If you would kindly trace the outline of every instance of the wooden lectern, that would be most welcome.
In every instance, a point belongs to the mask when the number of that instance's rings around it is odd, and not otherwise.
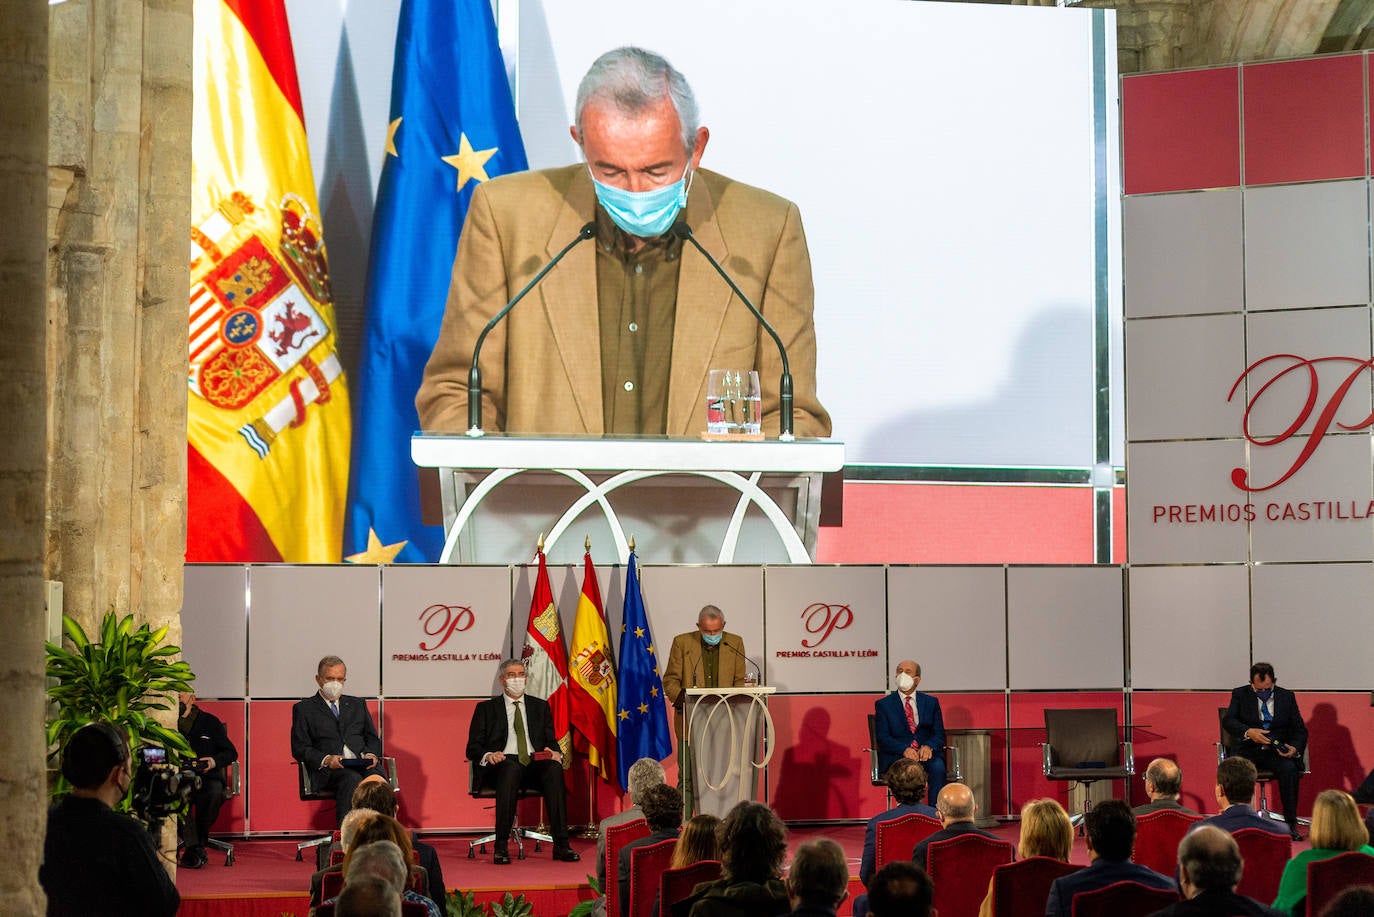
[[[693,800],[687,801],[687,811],[722,817],[739,802],[759,800],[758,777],[772,758],[775,734],[766,699],[777,689],[767,686],[686,688],[685,723],[687,754],[679,753],[679,766],[690,768]],[[759,745],[762,736],[763,745],[761,757]]]

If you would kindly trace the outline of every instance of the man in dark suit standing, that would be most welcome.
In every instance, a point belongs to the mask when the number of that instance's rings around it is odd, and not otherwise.
[[[946,780],[946,767],[944,755],[945,731],[939,701],[931,695],[917,692],[921,677],[921,668],[914,660],[904,660],[898,664],[896,671],[897,690],[879,699],[874,706],[879,770],[883,773],[898,758],[905,757],[917,761],[924,768],[928,781],[928,800],[934,805]]]
[[[291,747],[293,756],[312,770],[312,787],[318,791],[333,791],[336,801],[336,820],[339,825],[350,810],[353,792],[364,777],[374,773],[385,776],[380,760],[382,749],[381,741],[364,700],[343,694],[347,668],[341,657],[330,655],[319,660],[315,679],[319,688],[317,693],[296,703],[292,712]]]
[[[543,795],[554,838],[553,860],[576,862],[581,856],[570,848],[563,780],[562,759],[554,729],[552,712],[547,702],[538,698],[525,696],[526,670],[522,661],[512,659],[502,662],[499,673],[503,694],[476,704],[471,722],[466,752],[468,758],[478,765],[481,785],[494,787],[496,794],[496,835],[493,864],[510,864],[508,842],[515,816],[518,791],[521,787],[539,790]]]
[[[1091,861],[1088,867],[1055,880],[1051,886],[1045,909],[1046,917],[1069,917],[1073,912],[1073,898],[1079,894],[1100,889],[1117,882],[1128,881],[1159,889],[1178,891],[1178,886],[1173,879],[1130,861],[1134,846],[1136,831],[1135,817],[1124,801],[1112,799],[1096,804],[1085,816],[1088,849]]]
[[[1291,837],[1295,840],[1302,839],[1297,827],[1297,811],[1302,756],[1307,743],[1308,734],[1293,691],[1277,686],[1274,667],[1268,662],[1256,662],[1250,668],[1250,684],[1235,688],[1223,720],[1223,729],[1232,736],[1235,743],[1231,753],[1249,759],[1258,769],[1272,771],[1278,784],[1283,812]]]

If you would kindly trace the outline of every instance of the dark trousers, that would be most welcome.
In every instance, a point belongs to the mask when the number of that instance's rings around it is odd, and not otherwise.
[[[496,792],[496,850],[508,850],[508,840],[514,823],[519,789],[536,790],[542,793],[556,848],[567,847],[569,837],[563,779],[562,765],[552,760],[531,761],[530,765],[521,765],[512,754],[501,762],[484,768],[483,785],[493,787]]]
[[[934,806],[941,790],[947,782],[947,765],[943,748],[936,748],[931,758],[927,761],[920,763],[927,773],[929,805]]]
[[[182,819],[182,839],[188,847],[203,847],[208,837],[208,832],[217,818],[224,801],[225,784],[222,776],[217,771],[201,776],[201,787],[191,795],[189,817]]]
[[[1252,761],[1259,771],[1271,771],[1278,786],[1284,819],[1291,828],[1297,825],[1298,811],[1299,782],[1301,774],[1301,757],[1284,758],[1270,748],[1245,741],[1233,752]]]
[[[352,808],[351,801],[354,790],[363,779],[374,774],[385,777],[386,773],[382,765],[378,764],[364,769],[344,767],[336,769],[324,768],[317,769],[312,778],[312,787],[318,792],[333,791],[336,803],[336,826],[341,826],[344,818]]]

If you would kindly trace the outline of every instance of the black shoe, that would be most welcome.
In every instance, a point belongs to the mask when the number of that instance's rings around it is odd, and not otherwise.
[[[1302,841],[1304,838],[1297,826],[1293,825],[1289,827],[1289,831],[1291,840],[1296,841]]]
[[[581,859],[578,853],[567,846],[555,847],[552,853],[552,859],[556,861],[569,862],[577,862]]]
[[[511,860],[507,849],[496,849],[493,854],[493,859],[492,861],[494,865],[509,865]]]
[[[180,863],[183,868],[194,869],[199,869],[205,866],[208,861],[208,856],[203,847],[197,846],[189,846],[183,852]]]

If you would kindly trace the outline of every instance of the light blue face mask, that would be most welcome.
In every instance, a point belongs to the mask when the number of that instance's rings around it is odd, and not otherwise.
[[[688,175],[690,163],[679,180],[663,187],[641,192],[634,192],[609,186],[593,179],[597,199],[617,226],[630,235],[642,238],[652,238],[667,232],[680,212],[685,206],[690,185]]]
[[[703,634],[702,637],[703,641],[708,645],[713,646],[719,645],[721,643],[723,636],[723,631],[722,633],[710,634]]]

